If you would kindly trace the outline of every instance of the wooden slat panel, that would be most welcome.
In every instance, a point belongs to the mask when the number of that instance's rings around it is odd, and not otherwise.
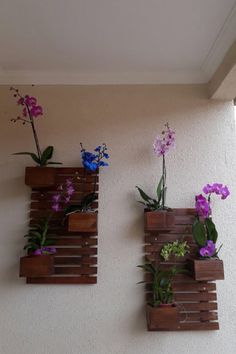
[[[206,292],[200,292],[198,293],[175,293],[174,296],[175,301],[182,302],[191,301],[195,302],[206,301],[216,301],[216,293]]]
[[[213,311],[217,310],[217,303],[215,302],[203,302],[201,303],[184,303],[183,307],[185,311],[204,311]]]
[[[174,292],[185,292],[192,293],[190,292],[209,291],[215,291],[216,289],[216,284],[214,283],[200,283],[196,282],[192,283],[181,283],[177,282],[179,283],[173,283],[173,288]],[[152,291],[151,284],[146,284],[146,287],[147,291]]]
[[[97,274],[97,267],[93,267],[87,266],[75,267],[69,266],[67,267],[55,267],[55,274],[59,274],[60,275],[64,274],[71,275],[88,275]]]
[[[170,269],[174,264],[187,269],[187,259],[193,259],[197,253],[197,247],[193,239],[192,230],[192,224],[194,220],[195,213],[195,209],[174,209],[175,213],[175,221],[176,225],[167,231],[157,230],[158,231],[145,232],[145,261],[154,263],[158,265],[160,269],[165,270]],[[218,319],[217,310],[217,304],[216,283],[207,281],[196,281],[187,274],[178,274],[173,281],[174,299],[180,311],[180,322],[178,328],[174,329],[178,331],[189,330],[215,330],[219,329]],[[160,255],[160,251],[164,244],[176,240],[186,240],[190,248],[190,252],[187,256],[180,259],[171,258],[168,262],[164,262]],[[147,302],[152,301],[152,275],[146,272],[144,276],[146,284],[146,298]]]
[[[97,233],[93,232],[89,233],[78,232],[70,233],[67,226],[67,221],[64,216],[63,212],[53,213],[49,228],[48,238],[55,241],[54,244],[57,250],[54,260],[55,268],[55,274],[49,277],[37,278],[28,278],[26,283],[37,284],[94,284],[98,281],[96,276],[97,272]],[[95,173],[85,172],[84,168],[61,168],[55,168],[56,174],[56,184],[53,186],[44,190],[33,189],[31,195],[30,214],[29,212],[30,222],[30,227],[39,221],[42,217],[47,216],[51,210],[53,194],[58,192],[58,185],[65,183],[66,179],[74,177],[75,172],[78,172],[79,179],[74,182],[75,192],[70,200],[72,205],[78,204],[86,194],[94,191],[94,182],[96,182],[95,188],[96,194],[98,199],[98,175],[95,177]],[[91,206],[96,210],[98,207],[98,200]]]
[[[97,245],[97,238],[81,237],[60,237],[59,239],[59,237],[55,239],[55,242],[53,242],[53,245],[56,246],[62,245],[63,246],[82,245],[86,246],[89,245],[93,245],[93,246]],[[53,241],[54,241],[54,239],[53,237],[49,238]]]
[[[27,283],[30,284],[96,284],[97,282],[97,277],[93,276],[63,276],[65,277],[59,276],[50,276],[52,277],[34,278],[27,278]]]
[[[46,210],[50,212],[51,212],[52,204],[52,200],[48,201],[49,200],[44,200],[42,201],[33,201],[31,204],[31,210]],[[80,198],[73,200],[73,198],[70,202],[71,205],[78,205],[80,202],[82,198]],[[92,208],[96,209],[98,206],[98,202],[94,202],[91,206]]]
[[[97,253],[97,248],[91,248],[86,247],[82,248],[57,248],[57,255],[60,256],[72,256],[89,255],[96,255]]]
[[[55,265],[85,265],[87,264],[92,265],[96,265],[97,263],[97,257],[84,256],[80,257],[76,256],[78,257],[55,257],[54,260]]]
[[[148,243],[154,244],[159,243],[167,243],[172,242],[177,240],[186,241],[189,243],[194,243],[193,236],[189,234],[187,235],[183,235],[170,233],[165,234],[161,233],[155,236],[153,235],[146,235],[145,238],[145,242]]]
[[[218,317],[217,312],[206,312],[188,313],[185,312],[180,314],[180,321],[187,322],[198,321],[196,322],[203,321],[213,321],[218,320]]]

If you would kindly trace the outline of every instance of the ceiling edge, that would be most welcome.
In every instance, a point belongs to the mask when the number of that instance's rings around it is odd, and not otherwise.
[[[226,53],[231,46],[235,40],[236,36],[236,1],[225,21],[218,34],[205,59],[201,68],[203,72],[206,76],[208,81],[210,79],[221,63]]]
[[[96,85],[137,84],[199,84],[207,82],[207,78],[202,71],[177,71],[159,72],[139,73],[141,72],[133,73],[92,73],[64,72],[42,71],[0,71],[0,85],[21,84],[29,85],[27,84],[50,85]]]

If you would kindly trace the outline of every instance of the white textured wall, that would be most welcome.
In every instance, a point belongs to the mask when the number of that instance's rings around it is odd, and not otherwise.
[[[55,160],[62,160],[67,167],[80,165],[79,142],[83,141],[88,149],[104,141],[108,144],[112,165],[101,173],[99,221],[99,241],[98,284],[93,286],[69,286],[25,285],[24,279],[18,279],[18,264],[24,240],[23,236],[27,228],[27,211],[30,190],[23,183],[24,168],[30,162],[27,158],[11,156],[11,152],[34,149],[31,134],[28,128],[8,122],[18,112],[6,86],[0,88],[0,109],[1,115],[0,148],[0,220],[1,224],[0,275],[0,354],[173,354],[203,353],[212,354],[232,354],[236,353],[235,334],[236,317],[235,294],[236,287],[235,230],[236,200],[235,196],[236,150],[236,136],[232,103],[208,101],[205,86],[182,86],[32,87],[24,88],[24,92],[29,92],[37,96],[45,111],[45,116],[38,119],[38,133],[43,146],[53,144],[56,149]],[[224,260],[226,280],[217,283],[219,310],[220,332],[147,333],[144,309],[144,288],[136,284],[144,275],[135,265],[142,263],[143,219],[142,208],[135,202],[137,195],[134,186],[139,183],[151,194],[160,175],[161,161],[152,153],[152,141],[167,120],[176,131],[177,148],[167,156],[168,179],[168,205],[175,207],[192,207],[194,196],[206,182],[222,182],[228,184],[232,193],[230,198],[223,202],[215,200],[214,215],[220,234],[220,239],[224,244],[221,255]]]

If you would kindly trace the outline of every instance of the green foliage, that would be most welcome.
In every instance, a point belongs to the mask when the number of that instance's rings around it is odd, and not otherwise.
[[[177,240],[173,242],[165,244],[162,248],[160,254],[166,262],[167,261],[168,261],[171,255],[173,255],[178,258],[180,257],[184,257],[187,253],[189,253],[190,248],[189,247],[187,244],[187,241],[181,241]]]
[[[20,152],[12,154],[14,155],[29,155],[33,160],[35,162],[40,166],[45,166],[49,164],[62,164],[59,162],[54,162],[48,161],[52,158],[54,149],[53,146],[48,146],[43,152],[41,156],[41,157],[36,155],[35,153],[27,152]]]
[[[87,212],[91,210],[91,207],[93,203],[97,198],[96,192],[95,194],[94,192],[87,195],[81,200],[80,204],[76,205],[69,205],[65,210],[65,214],[67,215],[76,212]]]
[[[207,218],[203,220],[199,220],[198,216],[193,225],[193,235],[195,240],[199,247],[204,247],[206,244],[208,240],[212,240],[215,244],[216,243],[218,235],[217,231],[213,222],[211,218]]]
[[[166,196],[166,192],[167,188],[165,186],[163,189],[163,176],[162,176],[158,184],[156,191],[156,198],[152,198],[145,193],[140,187],[136,186],[143,201],[138,201],[142,204],[148,209],[152,211],[163,209],[163,198],[165,201]]]
[[[30,251],[28,252],[33,252],[44,247],[45,247],[49,246],[53,244],[51,240],[47,239],[48,230],[49,224],[49,218],[42,218],[38,224],[33,225],[28,234],[27,234],[23,237],[27,237],[27,243],[24,248],[24,249]]]
[[[141,268],[146,272],[148,272],[152,274],[152,287],[153,297],[152,302],[149,304],[154,307],[159,307],[161,303],[162,304],[168,304],[173,302],[173,297],[174,295],[172,287],[172,281],[175,275],[181,273],[187,273],[188,271],[182,268],[178,268],[174,266],[169,270],[168,271],[164,271],[159,269],[152,264],[151,263],[147,263],[143,265],[141,265],[137,266]]]

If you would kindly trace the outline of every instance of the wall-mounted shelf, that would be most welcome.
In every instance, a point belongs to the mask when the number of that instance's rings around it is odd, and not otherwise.
[[[216,283],[207,281],[196,281],[191,276],[184,274],[179,274],[175,276],[173,283],[174,299],[180,310],[180,318],[179,325],[174,330],[180,331],[187,330],[218,330],[219,328],[217,309]],[[187,266],[187,258],[193,259],[196,252],[196,245],[193,239],[192,230],[192,226],[194,219],[195,209],[174,209],[175,217],[175,224],[168,232],[161,230],[145,231],[145,253],[146,262],[158,262],[161,269],[167,269],[174,265]],[[160,251],[164,244],[176,240],[187,240],[190,247],[190,254],[182,258],[180,261],[164,262],[160,256]],[[146,297],[147,301],[151,299],[152,295],[151,290],[151,274],[146,273],[145,279],[146,283]]]
[[[69,232],[66,219],[63,223],[64,216],[63,212],[56,212],[53,216],[50,222],[50,226],[48,238],[55,240],[54,245],[57,251],[54,257],[55,266],[53,275],[45,277],[31,278],[27,278],[26,282],[32,284],[95,284],[97,281],[97,242],[98,244],[97,232]],[[76,190],[71,199],[71,204],[77,204],[85,194],[94,191],[94,181],[96,181],[96,191],[98,197],[98,175],[90,172],[86,172],[84,168],[55,168],[55,186],[42,190],[37,188],[32,190],[30,209],[30,225],[32,225],[51,212],[52,200],[52,196],[57,190],[58,185],[65,183],[66,179],[74,177],[76,173],[79,178],[74,184]],[[92,206],[97,211],[98,207],[98,201],[96,200]]]

